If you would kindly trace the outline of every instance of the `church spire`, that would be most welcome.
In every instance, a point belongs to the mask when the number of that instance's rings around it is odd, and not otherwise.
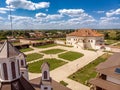
[[[6,40],[0,49],[0,58],[7,58],[12,57],[18,55],[19,55],[20,51],[19,53],[19,49],[18,51],[8,40]]]

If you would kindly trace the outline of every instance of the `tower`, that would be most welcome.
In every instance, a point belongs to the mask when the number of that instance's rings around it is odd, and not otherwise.
[[[25,66],[26,66],[25,62],[26,61],[21,61],[21,59],[23,60],[23,58],[20,58],[22,55],[22,53],[12,45],[9,41],[5,41],[3,45],[0,49],[0,84],[1,84],[0,86],[0,90],[35,90],[29,82],[25,79],[26,77],[26,76],[21,74],[21,70],[20,70],[23,66],[23,69],[24,69],[26,70],[23,70],[26,74],[27,73],[26,68]]]
[[[13,48],[13,45],[7,41],[5,41],[3,45],[0,49],[0,70],[1,68],[0,73],[0,81],[3,82],[11,82],[19,78],[21,74],[20,73],[19,62],[18,55],[21,53],[15,48]]]
[[[28,71],[26,61],[26,57],[25,59],[26,56],[22,53],[20,53],[18,57],[19,58],[19,62],[20,72],[26,80],[29,80],[28,73]]]
[[[41,90],[51,90],[52,89],[51,82],[52,81],[50,77],[49,69],[49,65],[46,61],[45,63],[43,63],[41,67],[42,73],[42,78],[40,79],[42,79],[40,84]]]

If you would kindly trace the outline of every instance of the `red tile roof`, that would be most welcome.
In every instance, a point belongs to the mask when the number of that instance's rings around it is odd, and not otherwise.
[[[94,30],[90,29],[78,29],[80,30],[76,30],[76,31],[66,35],[68,36],[72,36],[85,37],[83,36],[94,37],[103,36],[105,35],[101,34]]]

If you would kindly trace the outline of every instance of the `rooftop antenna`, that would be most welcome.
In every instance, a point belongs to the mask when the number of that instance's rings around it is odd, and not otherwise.
[[[12,16],[11,7],[9,3],[9,8],[10,20],[10,29],[12,32],[12,37],[14,37],[13,34],[13,29]]]

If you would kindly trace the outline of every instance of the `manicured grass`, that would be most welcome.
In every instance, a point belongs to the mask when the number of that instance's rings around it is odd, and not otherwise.
[[[108,45],[113,44],[119,41],[115,40],[105,40],[105,44]]]
[[[52,70],[56,68],[65,64],[66,64],[66,62],[59,60],[58,60],[54,58],[52,59],[44,59],[34,63],[29,64],[28,70],[29,68],[29,72],[36,73],[40,73],[42,71],[40,69],[42,64],[45,62],[48,62],[50,65],[50,70]],[[61,75],[62,75],[62,74],[61,73]]]
[[[105,62],[103,61],[107,60],[108,57],[110,57],[110,55],[106,53],[106,54],[103,55],[99,57],[94,61],[90,63],[84,67],[78,70],[78,71],[68,77],[71,78],[73,80],[74,80],[83,84],[86,84],[87,86],[87,82],[92,78],[95,78],[97,74],[96,70],[95,72],[95,67],[102,62]]]
[[[52,49],[48,50],[42,51],[42,53],[49,54],[55,54],[66,51],[62,49]]]
[[[62,80],[61,82],[60,80],[60,84],[65,85],[63,86],[67,86],[69,84],[67,83]]]
[[[74,47],[72,46],[66,45],[58,44],[59,46],[70,47]]]
[[[37,46],[37,48],[47,48],[52,47],[57,45],[55,44],[49,44],[47,45]]]
[[[117,45],[113,45],[116,46],[118,48],[120,48],[120,43],[115,44]]]
[[[58,55],[59,58],[65,59],[71,61],[75,60],[83,56],[83,54],[81,53],[69,51],[68,52]]]
[[[27,62],[30,61],[32,61],[43,57],[43,55],[36,53],[31,53],[33,54],[28,54],[26,58]]]
[[[92,49],[85,49],[88,50],[92,51],[96,51],[98,50]]]
[[[21,53],[22,52],[32,51],[34,49],[30,48],[26,48],[24,49],[20,49]]]

